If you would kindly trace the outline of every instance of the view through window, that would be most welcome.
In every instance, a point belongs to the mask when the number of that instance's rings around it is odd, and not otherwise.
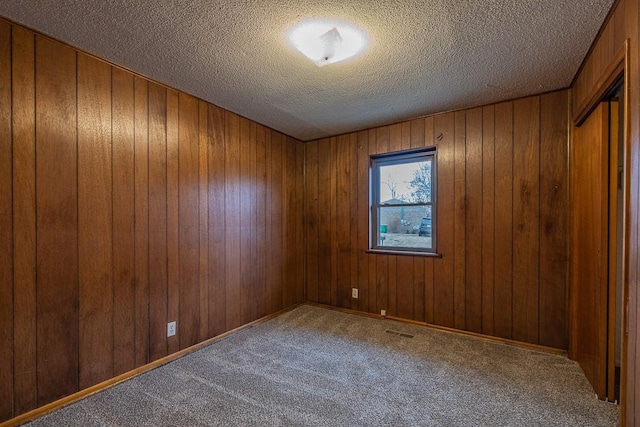
[[[371,235],[371,248],[381,250],[435,252],[435,147],[416,151],[411,151],[372,156],[371,161],[372,190]]]

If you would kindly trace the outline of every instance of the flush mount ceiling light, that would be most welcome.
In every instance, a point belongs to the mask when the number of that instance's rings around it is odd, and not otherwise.
[[[343,61],[360,53],[365,49],[368,42],[365,32],[351,24],[342,21],[327,19],[314,19],[298,22],[288,33],[288,40],[295,48],[320,67]]]

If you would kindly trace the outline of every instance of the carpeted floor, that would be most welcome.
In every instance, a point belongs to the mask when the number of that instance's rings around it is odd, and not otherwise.
[[[616,426],[619,415],[618,406],[597,400],[579,366],[563,357],[421,327],[351,315],[310,306],[302,306],[279,317],[249,329],[36,420],[32,426],[420,426]],[[389,329],[413,336],[409,337],[387,332]]]

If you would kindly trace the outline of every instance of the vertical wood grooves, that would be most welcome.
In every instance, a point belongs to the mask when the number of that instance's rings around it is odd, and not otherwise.
[[[494,280],[495,267],[494,263],[495,253],[495,181],[496,177],[495,158],[495,106],[483,107],[482,117],[483,121],[482,126],[482,233],[482,282],[481,286],[482,292],[482,333],[490,335],[494,334],[494,315],[495,285]]]
[[[13,413],[22,413],[37,407],[37,377],[35,369],[37,359],[36,326],[37,306],[36,271],[33,267],[36,261],[37,236],[36,231],[36,199],[35,91],[35,33],[14,26],[12,34],[12,100],[13,174],[14,258],[13,262],[14,276],[14,355],[19,353],[20,357],[14,357],[13,394]],[[2,401],[10,402],[11,400],[0,397]]]
[[[84,55],[77,55],[77,79],[78,167],[78,252],[79,274],[79,315],[80,319],[79,352],[79,389],[86,388],[113,376],[113,257],[113,242],[112,238],[113,216],[112,159],[111,129],[112,87],[111,67]],[[94,236],[103,236],[99,240]]]
[[[127,73],[114,69],[112,73],[112,85],[113,89],[111,135],[112,133],[112,150],[113,226],[112,231],[114,244],[111,248],[113,263],[113,293],[114,361],[114,375],[130,371],[135,365],[135,329],[135,193],[134,112],[134,78]]]
[[[149,317],[149,219],[149,105],[148,86],[147,82],[135,76],[134,81],[134,160],[135,164],[134,177],[134,187],[135,261],[135,323],[134,327],[135,345],[135,366],[139,366],[150,361]]]
[[[79,336],[78,295],[78,229],[76,107],[76,51],[37,35],[35,48],[36,54],[36,176],[37,232],[37,259],[35,264],[37,280],[37,351],[37,362],[33,369],[37,371],[37,381],[38,405],[43,405],[78,390],[78,346]]]
[[[303,189],[302,175],[305,147],[300,142],[180,92],[149,81],[15,25],[0,21],[0,105],[5,113],[0,120],[0,196],[4,202],[0,208],[0,333],[8,338],[0,349],[0,422],[247,323],[304,300]],[[177,321],[177,336],[166,338],[168,321]]]
[[[4,202],[13,199],[14,194],[12,126],[12,104],[11,100],[12,82],[12,42],[11,27],[3,22],[0,26],[0,80],[0,108],[7,113],[0,118],[0,198],[3,202],[0,208],[0,269],[2,273],[0,277],[0,336],[5,337],[7,342],[15,343],[14,331],[15,321],[14,307],[15,303],[14,278],[14,214],[13,203]],[[4,344],[0,352],[0,361],[5,362],[0,365],[0,382],[13,385],[14,381],[14,355],[11,346]],[[10,387],[0,388],[0,419],[8,417],[13,413],[14,390]]]
[[[386,310],[389,315],[565,349],[567,345],[566,291],[567,269],[566,217],[567,213],[567,129],[568,91],[562,91],[504,103],[450,113],[306,143],[307,174],[305,178],[308,212],[304,222],[308,235],[305,254],[308,268],[307,291],[309,300],[376,313]],[[369,155],[432,145],[437,146],[437,251],[442,258],[367,253],[369,238]],[[347,146],[352,137],[358,141],[357,162],[358,190],[353,205],[342,202],[350,195],[349,181],[344,173],[344,163],[348,161]],[[351,251],[358,253],[356,277],[348,282],[348,268],[344,256]],[[359,289],[359,298],[349,300],[348,283]],[[347,220],[352,215],[357,215],[357,226],[349,228]]]

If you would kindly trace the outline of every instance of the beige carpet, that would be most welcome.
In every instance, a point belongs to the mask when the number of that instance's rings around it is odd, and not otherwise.
[[[417,426],[615,426],[619,416],[618,406],[597,400],[579,366],[566,358],[489,341],[396,322],[379,320],[308,306],[302,306],[281,316],[247,330],[34,421],[34,426]]]

